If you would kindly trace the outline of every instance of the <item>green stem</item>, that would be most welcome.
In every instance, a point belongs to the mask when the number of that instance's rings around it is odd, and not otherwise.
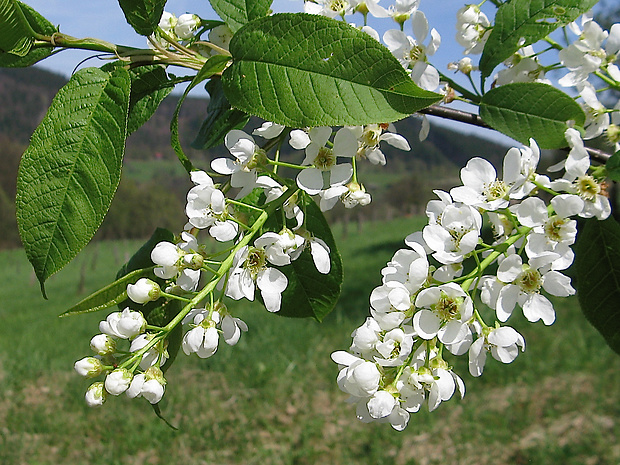
[[[308,168],[308,166],[303,166],[295,164],[284,162],[272,160],[267,160],[270,165],[286,167],[294,169],[300,170]]]
[[[185,298],[177,295],[166,293],[162,291],[161,294],[164,297],[166,297],[170,299],[182,301],[186,302],[190,302],[190,299]]]
[[[126,367],[138,360],[140,360],[143,355],[160,341],[166,338],[171,331],[182,321],[189,312],[214,291],[221,278],[226,275],[232,266],[236,253],[248,244],[261,229],[271,214],[292,196],[299,191],[290,189],[290,192],[284,194],[274,201],[270,203],[253,224],[249,231],[245,235],[231,250],[228,257],[223,261],[218,269],[215,273],[215,277],[199,292],[195,295],[171,321],[141,349],[135,352],[133,356],[119,366]]]
[[[476,104],[479,104],[481,100],[480,96],[473,93],[459,84],[454,81],[444,74],[439,72],[441,80],[447,82],[451,87],[459,92],[465,97],[469,99]]]
[[[471,285],[482,273],[490,265],[501,255],[505,253],[505,249],[511,245],[515,244],[520,239],[529,233],[532,228],[522,227],[517,229],[517,233],[510,237],[503,243],[504,247],[500,250],[495,250],[479,263],[478,267],[466,276],[464,281],[461,283],[461,287],[465,292],[469,292]]]

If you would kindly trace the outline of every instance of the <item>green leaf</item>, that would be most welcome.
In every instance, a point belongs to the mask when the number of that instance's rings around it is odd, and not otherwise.
[[[5,53],[9,53],[21,57],[27,55],[31,48],[34,41],[34,31],[25,17],[19,3],[15,0],[0,0],[0,52]]]
[[[320,322],[334,309],[340,295],[343,278],[343,268],[341,258],[329,226],[322,212],[313,200],[304,195],[305,209],[305,223],[306,229],[311,235],[324,241],[329,246],[331,266],[329,274],[322,274],[316,268],[308,246],[292,264],[277,268],[288,277],[288,284],[282,295],[281,309],[275,315],[299,318],[313,317]],[[278,232],[282,229],[282,213],[278,210],[269,220],[267,226]]]
[[[479,66],[483,78],[489,76],[495,67],[523,47],[534,43],[542,39],[558,28],[566,25],[573,21],[580,15],[588,11],[596,4],[598,0],[512,0],[503,4],[496,13],[495,24],[484,47]]]
[[[134,29],[139,34],[145,36],[151,35],[157,27],[165,8],[166,0],[118,0],[127,21]]]
[[[195,86],[223,70],[231,58],[221,55],[217,55],[208,59],[201,69],[196,75],[179,100],[171,122],[171,144],[180,161],[188,173],[193,169],[193,165],[183,151],[179,138],[178,127],[178,119],[180,110],[183,103],[188,94]]]
[[[152,271],[153,267],[136,270],[128,274],[90,295],[60,315],[62,317],[93,312],[105,309],[119,304],[127,299],[126,289],[128,284],[134,284],[139,278],[146,277],[152,277]]]
[[[238,31],[242,26],[251,21],[259,18],[267,16],[271,6],[272,0],[208,0],[215,11],[229,27],[234,32]]]
[[[21,67],[28,67],[48,57],[53,52],[51,47],[32,48],[25,56],[20,56],[10,53],[0,53],[0,67],[14,68]],[[31,26],[35,32],[43,35],[50,36],[58,31],[56,27],[28,5],[18,1],[17,3],[23,14],[26,20]]]
[[[389,50],[367,34],[343,22],[316,15],[298,14],[277,14],[251,22],[236,33],[229,46],[234,63],[223,72],[222,79],[226,96],[233,106],[247,113],[290,127],[354,125],[394,121],[405,117],[440,100],[441,95],[418,88]]]
[[[620,299],[620,226],[612,216],[604,221],[593,219],[588,219],[580,230],[577,239],[575,259],[575,264],[577,275],[577,293],[582,311],[588,320],[601,334],[613,350],[620,355],[620,307],[618,303]]]
[[[205,150],[221,145],[227,133],[233,129],[241,129],[246,125],[249,120],[249,115],[239,110],[233,109],[227,99],[223,91],[221,80],[217,79],[212,79],[206,83],[205,87],[210,96],[209,104],[207,110],[207,117],[203,123],[196,138],[191,145],[194,149]]]
[[[131,87],[128,122],[128,134],[133,133],[151,118],[161,103],[173,90],[174,86],[168,78],[165,69],[159,65],[152,65],[130,70],[130,76],[132,80]]]
[[[613,154],[606,163],[605,167],[607,171],[607,174],[610,179],[614,181],[620,181],[620,151],[617,151],[614,155]]]
[[[109,73],[93,67],[77,71],[55,97],[45,117],[32,136],[30,145],[23,155],[18,174],[16,204],[18,224],[23,245],[44,293],[44,280],[67,265],[90,240],[100,225],[108,209],[119,182],[125,141],[130,87],[129,73],[121,67]]]
[[[541,83],[514,83],[505,85],[492,89],[483,96],[480,106],[480,116],[484,122],[493,128],[524,144],[528,144],[530,138],[534,138],[540,147],[544,149],[554,149],[567,146],[564,134],[568,127],[577,126],[583,126],[585,119],[585,114],[579,105],[568,95],[552,86]]]

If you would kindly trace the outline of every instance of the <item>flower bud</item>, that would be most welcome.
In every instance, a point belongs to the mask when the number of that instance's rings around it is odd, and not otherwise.
[[[86,392],[85,397],[86,402],[89,407],[94,407],[101,406],[105,402],[107,395],[106,391],[104,389],[104,382],[96,382],[91,385]]]
[[[130,398],[135,398],[141,395],[142,389],[143,384],[144,386],[145,380],[145,374],[141,373],[134,376],[129,387],[126,391],[126,395]]]
[[[128,308],[125,308],[121,314],[118,322],[117,329],[122,338],[132,339],[139,334],[141,334],[146,328],[147,323],[142,314],[139,312],[132,311]]]
[[[193,37],[194,33],[200,24],[200,19],[197,15],[193,14],[182,14],[178,19],[174,28],[176,35],[181,39],[187,40]]]
[[[105,383],[105,390],[109,393],[113,395],[117,396],[126,391],[132,381],[133,375],[130,371],[124,368],[120,368],[113,371],[106,376]]]
[[[101,321],[99,325],[99,330],[103,333],[116,338],[127,339],[131,339],[145,331],[147,323],[141,313],[133,311],[128,307],[121,312],[115,312],[109,315],[108,316],[105,321]]]
[[[106,334],[98,334],[92,338],[90,342],[90,346],[93,351],[99,355],[109,355],[113,354],[116,350],[116,343],[114,339],[110,336]]]
[[[97,376],[101,374],[103,370],[103,365],[100,360],[94,357],[86,357],[74,363],[74,367],[75,371],[80,375],[87,378],[92,378]]]
[[[161,370],[157,367],[153,366],[145,372],[145,380],[141,390],[141,395],[145,398],[152,404],[158,403],[162,398],[164,393],[166,381]]]
[[[140,304],[144,304],[148,302],[157,300],[161,295],[161,290],[158,284],[151,280],[146,278],[141,278],[134,284],[128,284],[127,289],[127,296],[133,301]]]

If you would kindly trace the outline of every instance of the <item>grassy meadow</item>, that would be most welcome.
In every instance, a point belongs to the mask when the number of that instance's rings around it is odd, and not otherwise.
[[[47,283],[48,302],[44,300],[22,250],[0,251],[0,465],[79,464],[133,465],[193,464],[394,464],[398,465],[457,464],[517,464],[619,465],[620,459],[620,360],[581,316],[575,298],[556,302],[557,321],[552,327],[528,323],[516,312],[511,323],[526,337],[527,349],[514,363],[505,366],[489,358],[483,377],[476,379],[468,375],[465,356],[453,362],[468,387],[465,398],[444,403],[436,411],[413,414],[407,429],[399,434],[386,424],[364,424],[356,420],[354,411],[336,385],[337,366],[328,358],[331,352],[349,347],[350,333],[366,319],[370,290],[380,283],[380,269],[402,243],[403,236],[422,226],[421,219],[403,218],[388,224],[366,223],[361,230],[351,226],[346,237],[339,228],[335,232],[345,262],[345,280],[341,302],[324,323],[273,316],[252,303],[238,303],[234,307],[251,328],[234,348],[222,344],[213,358],[203,360],[181,354],[167,374],[168,383],[161,413],[179,429],[173,430],[155,416],[145,399],[110,398],[100,409],[89,409],[82,398],[89,383],[73,372],[73,361],[90,354],[88,344],[105,312],[59,319],[57,315],[108,281],[137,247],[137,242],[96,242]]]

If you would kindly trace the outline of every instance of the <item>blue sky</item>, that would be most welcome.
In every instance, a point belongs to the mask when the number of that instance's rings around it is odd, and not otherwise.
[[[94,37],[123,45],[139,47],[146,47],[145,38],[136,34],[126,21],[116,0],[85,1],[81,0],[23,0],[54,24],[60,25],[60,31],[75,37]],[[462,50],[455,40],[456,11],[466,3],[464,0],[421,0],[420,8],[427,16],[430,26],[438,30],[442,37],[442,43],[438,51],[432,58],[432,64],[445,73],[453,73],[447,70],[447,64],[462,57]],[[85,51],[63,51],[41,62],[37,65],[69,77],[80,61],[94,55]],[[197,14],[206,19],[217,17],[206,0],[168,0],[166,10],[177,15],[188,12]],[[299,11],[303,9],[303,0],[275,0],[271,8],[276,12]],[[370,17],[370,25],[377,28],[382,36],[385,30],[394,26],[388,19],[378,20]],[[479,132],[488,136],[491,132],[473,129],[458,123],[457,128],[461,130]],[[93,59],[79,66],[101,66],[101,62]],[[351,21],[362,22],[362,16],[358,14],[347,18]],[[413,36],[410,23],[405,23],[405,32]],[[390,0],[382,0],[380,4],[389,5]]]
[[[144,38],[137,35],[127,23],[116,0],[85,1],[81,0],[23,0],[54,24],[60,25],[60,31],[76,37],[91,36],[119,44],[140,47],[146,46]],[[461,0],[422,0],[420,8],[427,15],[430,26],[438,30],[443,40],[438,52],[433,58],[433,63],[444,72],[448,63],[461,58],[461,49],[454,41],[456,17],[456,11],[467,2]],[[89,56],[88,52],[73,51],[61,53],[42,62],[40,66],[69,76],[75,66],[80,60]],[[178,15],[187,12],[197,13],[204,18],[216,18],[207,0],[168,0],[166,10]],[[272,7],[275,12],[301,11],[304,3],[300,0],[275,0]],[[385,29],[393,26],[390,21],[371,18],[371,25]],[[358,14],[349,18],[362,22],[362,16]],[[405,24],[405,31],[412,35],[410,24]],[[387,0],[382,0],[382,4],[388,5]]]

